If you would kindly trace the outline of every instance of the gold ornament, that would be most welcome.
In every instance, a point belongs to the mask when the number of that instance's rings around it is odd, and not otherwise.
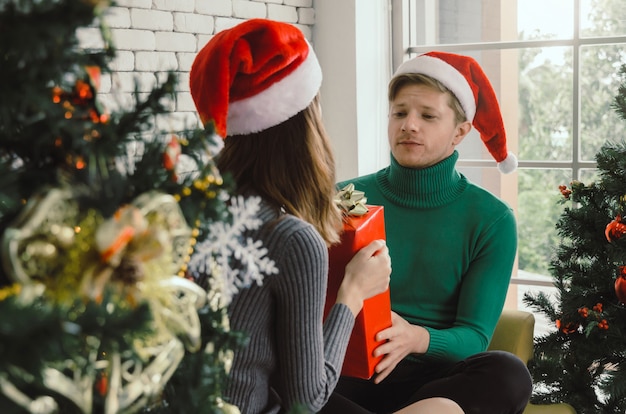
[[[71,191],[67,189],[51,189],[46,192],[35,196],[28,202],[23,211],[13,225],[5,230],[2,241],[2,261],[5,267],[5,271],[17,282],[27,284],[44,280],[50,275],[58,273],[60,269],[59,259],[63,260],[62,256],[65,249],[73,243],[75,234],[73,230],[79,213],[77,203],[73,201]]]
[[[51,299],[61,300],[77,293],[92,300],[101,300],[105,287],[116,287],[131,305],[146,301],[151,308],[156,330],[152,337],[133,340],[134,353],[141,359],[102,349],[100,339],[93,337],[85,337],[85,348],[91,351],[80,361],[51,362],[41,373],[46,388],[69,399],[85,414],[92,412],[94,390],[105,394],[105,414],[134,412],[161,392],[182,359],[186,348],[192,352],[198,351],[201,344],[201,328],[197,310],[206,304],[207,293],[194,282],[175,275],[185,264],[197,233],[188,226],[175,198],[169,194],[150,192],[141,195],[128,205],[120,208],[113,217],[105,220],[96,210],[80,211],[71,189],[51,189],[31,199],[21,216],[5,232],[2,242],[2,258],[8,274],[18,283],[2,292],[4,296],[15,295],[24,300],[33,300],[46,292]],[[0,376],[0,392],[30,412],[52,413],[59,408],[46,397],[28,398],[5,377]],[[96,378],[107,380],[96,387]]]

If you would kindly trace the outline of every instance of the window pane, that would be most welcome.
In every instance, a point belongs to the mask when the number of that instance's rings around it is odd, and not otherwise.
[[[592,161],[602,145],[608,141],[617,142],[623,140],[626,135],[626,122],[620,119],[611,105],[618,92],[618,87],[620,83],[619,72],[620,66],[626,62],[626,44],[618,44],[617,45],[581,46],[580,87],[580,116],[581,156],[582,160]]]
[[[490,21],[491,25],[483,25],[483,10],[490,11],[488,7],[483,8],[483,3],[492,4],[499,10],[499,6],[500,0],[493,0],[484,2],[483,0],[441,0],[437,2],[438,26],[438,32],[436,38],[436,43],[442,44],[463,43],[469,43],[500,40],[500,35],[499,30],[500,24],[500,20],[499,16]],[[423,2],[418,0],[418,4]]]
[[[572,47],[567,47],[522,48],[519,53],[519,158],[523,160],[547,160],[566,161],[571,160],[572,144],[573,106]]]
[[[581,37],[607,36],[626,35],[626,9],[623,0],[581,0]]]
[[[579,180],[587,185],[591,184],[593,182],[597,182],[600,178],[599,171],[596,169],[581,169],[580,172],[579,176]]]
[[[574,1],[570,0],[517,0],[519,40],[542,39],[573,39],[574,5]]]
[[[556,330],[555,324],[543,313],[536,313],[535,309],[526,306],[523,302],[524,295],[528,293],[534,296],[542,292],[548,297],[555,306],[558,306],[558,291],[556,287],[550,286],[536,286],[520,284],[512,284],[509,290],[516,289],[517,309],[526,311],[534,314],[535,319],[534,336],[536,337],[545,335]],[[520,271],[518,277],[523,279],[542,282],[551,282],[553,278],[540,275],[529,274],[525,272]]]
[[[559,190],[559,185],[570,185],[573,172],[569,169],[520,169],[518,174],[518,244],[519,265],[516,277],[530,284],[540,282],[542,286],[535,286],[524,284],[511,284],[509,296],[515,299],[517,309],[535,312],[523,303],[523,298],[525,293],[537,294],[541,291],[556,302],[558,290],[552,286],[545,286],[553,281],[553,277],[549,270],[549,264],[553,254],[560,241],[555,226],[561,215],[564,208],[572,205],[558,203],[563,197]],[[543,335],[555,329],[554,325],[544,314],[536,313],[535,335]]]
[[[498,0],[411,0],[411,12],[415,19],[416,33],[413,34],[416,44],[446,44],[469,43],[518,40],[518,11],[514,2]],[[538,8],[542,2],[534,0],[527,0]],[[528,20],[532,21],[532,8],[529,7]],[[524,21],[534,28],[533,23]],[[432,21],[436,21],[437,25],[431,25]]]
[[[518,176],[518,192],[517,209],[519,241],[518,249],[519,263],[519,269],[530,274],[549,275],[549,263],[554,249],[557,245],[559,240],[555,227],[556,223],[566,205],[558,203],[562,196],[559,190],[559,185],[569,185],[573,172],[569,169],[519,169]]]
[[[481,64],[496,90],[507,130],[508,147],[521,159],[517,173],[506,176],[500,173],[474,128],[458,148],[460,155],[458,169],[471,180],[504,200],[515,209],[518,223],[518,262],[508,294],[506,306],[531,311],[521,301],[525,293],[542,291],[550,295],[557,295],[549,268],[552,256],[560,241],[555,227],[563,210],[572,203],[563,203],[559,185],[569,185],[574,178],[587,184],[597,181],[599,174],[593,167],[596,153],[606,141],[623,141],[626,136],[626,121],[619,119],[611,106],[620,84],[619,69],[626,59],[626,0],[409,0],[411,7],[411,46],[442,44],[441,50],[472,56]],[[542,314],[536,314],[535,332],[542,335],[556,327]],[[577,14],[575,6],[581,5]]]

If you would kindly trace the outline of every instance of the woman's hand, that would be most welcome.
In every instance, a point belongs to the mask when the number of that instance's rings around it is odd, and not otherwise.
[[[384,240],[375,240],[357,252],[350,262],[346,266],[344,278],[338,292],[337,299],[337,303],[343,303],[347,305],[355,316],[361,311],[364,300],[383,292],[388,288],[391,271],[391,261],[389,255],[388,249]]]

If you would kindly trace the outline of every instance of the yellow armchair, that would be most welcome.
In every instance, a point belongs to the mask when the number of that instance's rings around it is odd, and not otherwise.
[[[516,355],[526,363],[533,357],[533,340],[535,319],[533,314],[528,312],[516,310],[505,309],[502,314],[497,325],[491,342],[488,349],[491,350],[501,350],[510,352]],[[576,414],[574,408],[568,404],[560,403],[561,404],[538,405],[529,403],[523,414]]]

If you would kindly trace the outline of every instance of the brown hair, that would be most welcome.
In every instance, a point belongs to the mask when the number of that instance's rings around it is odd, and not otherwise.
[[[216,158],[217,166],[221,173],[230,173],[236,182],[238,192],[244,193],[250,191],[256,192],[275,207],[311,223],[316,228],[328,245],[338,242],[341,225],[341,214],[333,200],[335,193],[335,164],[330,142],[322,123],[318,96],[308,107],[283,123],[259,132],[245,135],[230,136],[226,138],[224,147]]]
[[[455,114],[455,120],[457,124],[467,121],[467,116],[458,99],[450,89],[449,89],[438,80],[430,76],[419,73],[405,73],[396,76],[391,79],[388,89],[388,98],[389,102],[393,101],[401,88],[407,85],[423,85],[443,93],[447,93],[449,96],[448,104]]]

